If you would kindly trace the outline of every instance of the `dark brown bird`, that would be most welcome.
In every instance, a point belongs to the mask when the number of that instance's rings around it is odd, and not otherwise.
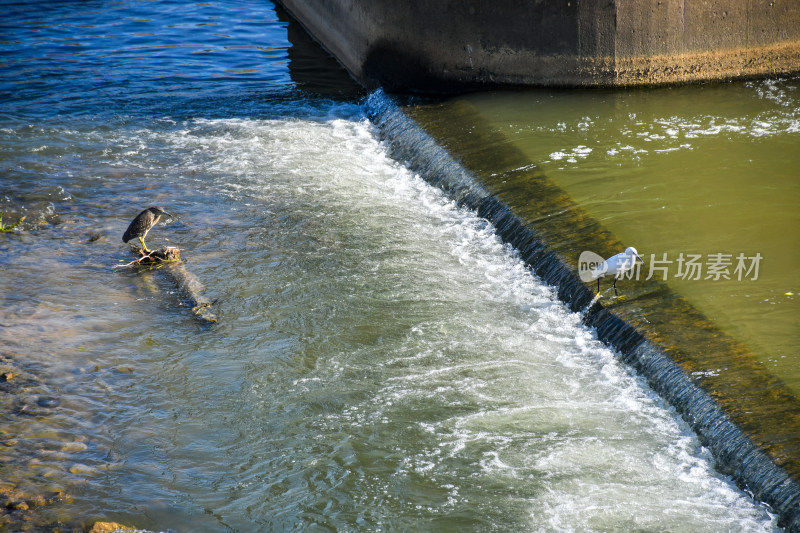
[[[146,253],[152,252],[145,245],[144,239],[150,229],[158,223],[163,214],[171,218],[174,217],[159,207],[150,207],[137,215],[133,220],[123,235],[122,240],[126,243],[134,238],[138,238],[142,246],[142,250]]]

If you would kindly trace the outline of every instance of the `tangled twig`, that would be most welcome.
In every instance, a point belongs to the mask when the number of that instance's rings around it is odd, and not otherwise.
[[[132,251],[136,249],[141,256],[128,263],[114,266],[115,269],[139,266],[144,265],[154,265],[164,263],[175,263],[180,262],[180,250],[175,247],[167,247],[157,250],[151,250],[148,252],[142,249],[132,247]]]

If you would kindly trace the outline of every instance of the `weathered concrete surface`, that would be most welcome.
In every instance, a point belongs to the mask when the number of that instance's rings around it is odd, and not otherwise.
[[[369,89],[379,86],[396,91],[448,92],[504,85],[564,86],[620,86],[728,79],[800,72],[800,0],[563,0],[404,0],[278,0],[353,76]]]

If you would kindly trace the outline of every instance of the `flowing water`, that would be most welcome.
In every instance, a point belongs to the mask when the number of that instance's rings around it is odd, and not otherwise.
[[[571,531],[774,531],[776,518],[713,469],[713,461],[686,425],[581,324],[494,234],[490,225],[454,204],[389,157],[366,117],[356,88],[266,2],[118,2],[5,4],[0,30],[0,207],[7,222],[26,216],[19,231],[0,235],[0,468],[1,526],[8,530],[80,530],[101,519],[153,530],[190,531]],[[210,327],[198,322],[165,272],[114,268],[132,259],[120,237],[132,216],[148,205],[161,205],[177,218],[152,230],[147,243],[179,245],[189,268],[204,284],[221,322]]]
[[[800,260],[800,179],[800,78],[781,79],[631,91],[488,93],[465,97],[492,126],[540,166],[542,170],[594,217],[624,242],[637,247],[647,262],[641,276],[665,280],[724,330],[738,339],[757,355],[762,365],[792,388],[795,394],[800,393],[800,366],[796,350],[800,342],[800,300],[797,288]],[[691,257],[695,266],[686,267]]]

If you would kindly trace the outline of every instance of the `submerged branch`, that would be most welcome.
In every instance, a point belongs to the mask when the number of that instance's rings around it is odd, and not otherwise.
[[[219,320],[210,308],[216,301],[210,301],[203,294],[205,289],[199,279],[186,268],[180,256],[180,250],[175,247],[167,247],[147,252],[138,248],[132,247],[131,252],[138,253],[139,257],[128,263],[115,266],[114,269],[130,267],[134,268],[146,266],[155,267],[164,267],[163,271],[171,277],[182,293],[186,296],[193,315],[203,322],[210,324],[215,323]]]

